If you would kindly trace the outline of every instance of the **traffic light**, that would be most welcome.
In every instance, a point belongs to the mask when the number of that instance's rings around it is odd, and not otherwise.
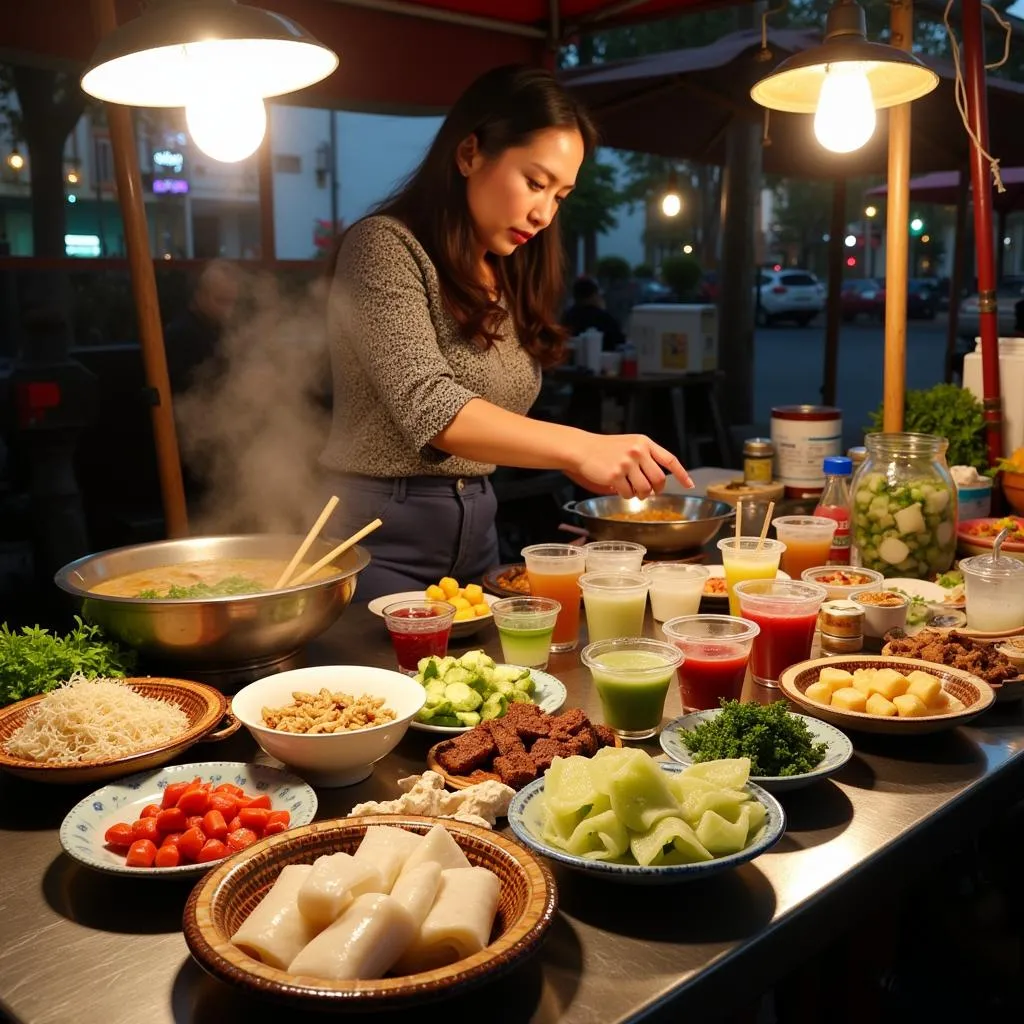
[[[857,260],[855,256],[851,256],[846,259],[846,263],[847,267],[854,268],[857,264]]]
[[[915,236],[920,236],[924,230],[925,225],[923,220],[919,217],[914,217],[910,222],[910,233]]]

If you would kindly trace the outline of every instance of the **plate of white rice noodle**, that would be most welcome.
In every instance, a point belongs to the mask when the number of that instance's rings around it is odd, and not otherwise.
[[[210,686],[192,681],[153,677],[118,679],[91,679],[77,675],[45,694],[23,700],[0,710],[0,768],[16,775],[42,782],[74,784],[113,778],[164,764],[197,741],[222,739],[236,731],[240,724],[229,715],[226,696]],[[229,720],[220,730],[216,728],[228,714]]]

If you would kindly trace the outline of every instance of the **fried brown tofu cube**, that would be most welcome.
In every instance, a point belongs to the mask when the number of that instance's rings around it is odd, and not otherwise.
[[[586,727],[582,729],[574,736],[573,741],[578,746],[578,752],[584,756],[589,757],[596,753],[600,746],[597,734],[592,725],[588,724]]]
[[[486,767],[496,752],[494,740],[488,732],[482,729],[475,729],[456,738],[438,752],[437,761],[450,775],[468,775],[474,770]]]
[[[597,736],[600,747],[615,746],[616,738],[614,731],[606,725],[602,724],[594,724],[593,728]]]
[[[574,708],[555,716],[551,723],[551,736],[573,736],[591,724],[582,709]]]
[[[498,775],[502,782],[516,790],[520,789],[537,777],[537,768],[526,752],[519,754],[500,755],[494,759],[493,768]]]

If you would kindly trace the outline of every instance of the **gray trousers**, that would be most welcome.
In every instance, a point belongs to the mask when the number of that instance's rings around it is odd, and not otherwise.
[[[326,475],[327,494],[337,494],[341,503],[322,533],[330,540],[346,538],[377,517],[384,524],[359,543],[371,554],[371,563],[359,576],[355,601],[365,602],[383,595],[424,588],[445,576],[453,576],[461,585],[479,581],[484,573],[498,564],[498,545],[495,524],[497,501],[488,477],[435,477],[379,478],[337,473]]]

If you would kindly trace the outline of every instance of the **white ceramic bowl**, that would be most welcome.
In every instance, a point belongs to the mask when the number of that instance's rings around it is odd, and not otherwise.
[[[271,675],[244,687],[232,700],[232,712],[247,728],[266,753],[283,762],[312,784],[327,787],[348,786],[363,780],[372,773],[374,764],[388,754],[402,739],[413,717],[425,702],[425,690],[415,679],[392,670],[360,666],[318,666]],[[293,691],[316,692],[322,687],[358,697],[364,694],[385,698],[385,706],[395,711],[395,719],[382,725],[339,733],[310,735],[282,732],[265,727],[262,717],[262,707],[280,707],[291,703]]]

